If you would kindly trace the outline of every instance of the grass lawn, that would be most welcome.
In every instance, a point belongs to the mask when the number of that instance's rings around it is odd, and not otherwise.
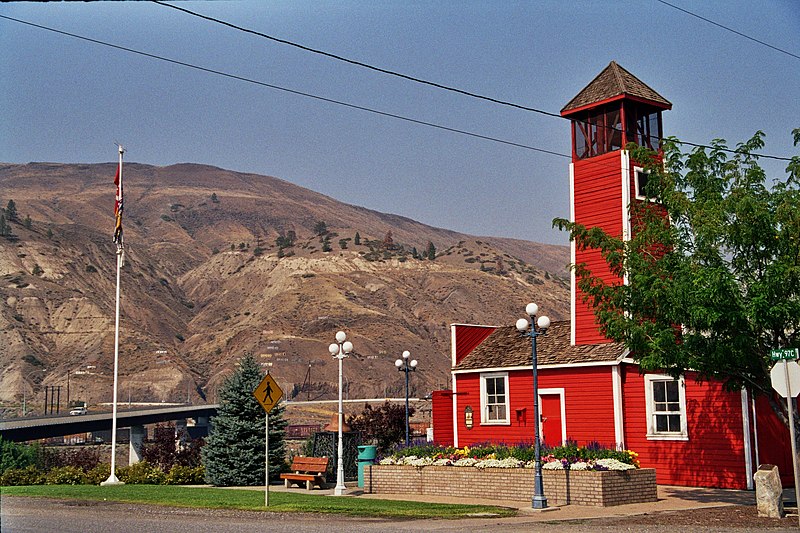
[[[264,491],[153,485],[124,485],[104,487],[89,485],[38,485],[34,486],[9,486],[0,488],[0,493],[5,496],[19,496],[85,500],[105,500],[182,507],[236,509],[259,511],[289,512],[332,513],[354,516],[405,518],[462,518],[477,515],[491,514],[500,517],[516,515],[515,509],[492,506],[448,504],[371,499],[352,497],[337,497],[289,492],[270,492],[268,509],[264,505],[265,496]]]

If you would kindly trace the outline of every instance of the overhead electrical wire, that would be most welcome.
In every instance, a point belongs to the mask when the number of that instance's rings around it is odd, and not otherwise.
[[[280,86],[210,68],[204,67],[154,54],[84,36],[0,14],[0,18],[27,25],[82,40],[150,58],[225,77],[317,100],[392,118],[485,140],[566,158],[570,158],[571,156],[557,152],[507,140],[458,129],[371,108]]]
[[[760,40],[750,36],[712,20],[680,7],[663,0],[656,0],[665,5],[689,15],[697,18],[725,30],[779,52],[787,55],[796,59],[800,59],[800,55],[793,53]]]
[[[159,0],[149,0],[153,3],[183,12],[192,16],[273,41],[316,54],[385,74],[456,93],[497,104],[561,119],[576,121],[576,119],[564,117],[560,114],[475,93],[394,71],[321,50],[244,27]],[[676,140],[677,144],[698,148],[719,150],[719,148],[708,145],[686,141]],[[702,19],[716,25],[782,52],[794,55],[718,24],[706,19]],[[791,158],[761,154],[752,154],[763,158],[786,161],[791,161]],[[593,123],[593,127],[600,127],[614,131],[622,131],[612,126],[600,126]],[[692,15],[697,16],[662,0],[657,0],[663,3]],[[736,149],[721,149],[728,153],[736,153]]]
[[[346,102],[276,85],[166,57],[103,41],[16,18],[0,14],[0,18],[85,41],[154,59],[221,76],[321,101],[434,128],[507,145],[570,159],[571,155],[471,132],[401,115]],[[453,91],[470,96],[562,119],[571,120],[558,114],[501,101],[433,83],[362,64],[371,69],[389,73],[412,80]],[[698,148],[720,150],[730,153],[737,153],[736,149],[722,149],[707,145],[678,140],[673,141],[680,144]],[[792,162],[792,158],[753,153],[755,157]],[[150,0],[161,5],[175,7],[156,0]],[[603,127],[615,131],[620,131],[616,127]],[[242,29],[246,31],[259,34],[250,30]],[[230,25],[222,21],[217,21],[223,24]],[[182,8],[175,8],[184,11],[188,11]],[[201,14],[196,16],[207,18]],[[336,56],[322,52],[326,55]]]
[[[313,48],[294,42],[230,23],[225,21],[158,0],[150,0],[151,2],[183,12],[196,17],[270,40],[347,63],[414,82],[449,91],[498,104],[557,118],[562,118],[559,114],[498,99],[475,93],[390,70],[321,50]]]

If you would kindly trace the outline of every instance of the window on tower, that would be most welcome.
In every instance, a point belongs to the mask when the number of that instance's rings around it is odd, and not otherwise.
[[[654,150],[659,150],[661,140],[660,121],[660,112],[647,112],[640,108],[628,109],[628,118],[629,116],[627,131],[629,141]]]
[[[575,140],[575,151],[578,159],[583,159],[600,155],[623,148],[623,135],[621,119],[621,112],[619,106],[615,106],[592,110],[572,120]]]

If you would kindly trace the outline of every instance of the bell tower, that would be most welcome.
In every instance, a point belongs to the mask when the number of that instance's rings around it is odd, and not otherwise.
[[[671,109],[672,104],[640,80],[613,61],[561,110],[561,115],[571,120],[572,156],[570,175],[571,220],[587,227],[602,227],[608,234],[628,239],[631,231],[629,208],[631,201],[645,201],[643,193],[647,175],[630,158],[625,146],[632,142],[658,151],[662,134],[662,111]],[[573,272],[571,283],[571,341],[572,345],[597,344],[609,341],[600,331],[590,305],[584,303]],[[574,242],[571,246],[571,264],[586,263],[594,275],[602,277],[606,282],[625,283],[622,279],[611,273],[598,250],[578,250]]]

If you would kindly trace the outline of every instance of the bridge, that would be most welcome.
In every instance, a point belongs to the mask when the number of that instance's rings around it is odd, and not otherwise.
[[[112,430],[112,412],[75,416],[45,417],[0,421],[0,437],[9,441],[21,442],[82,433]],[[175,406],[152,409],[117,411],[117,428],[130,428],[129,455],[129,465],[141,461],[141,448],[145,435],[145,425],[162,422],[184,420],[189,417],[195,419],[198,426],[207,428],[209,418],[216,415],[218,404],[211,405],[185,406]]]

